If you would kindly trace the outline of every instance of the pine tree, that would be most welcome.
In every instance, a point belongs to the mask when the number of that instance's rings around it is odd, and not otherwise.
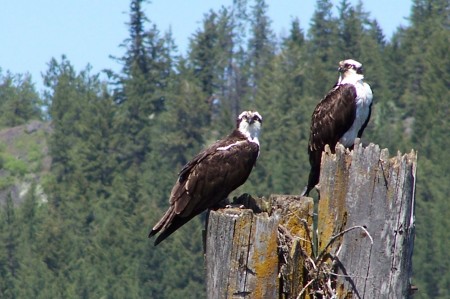
[[[217,21],[218,17],[215,12],[211,11],[209,14],[205,15],[205,18],[203,22],[203,29],[196,32],[191,41],[191,49],[189,56],[194,70],[194,74],[200,82],[202,91],[208,96],[214,95],[220,85],[218,77],[218,70],[221,66],[219,64],[221,60],[219,58],[219,37]]]
[[[149,131],[153,120],[164,110],[165,102],[164,90],[167,84],[167,79],[171,71],[172,63],[171,50],[166,44],[166,40],[160,36],[159,31],[155,25],[149,30],[144,29],[147,19],[142,9],[143,0],[132,0],[130,8],[130,19],[129,28],[130,38],[125,41],[126,52],[124,56],[118,59],[123,65],[122,74],[114,76],[116,85],[115,100],[118,105],[118,110],[115,118],[114,127],[119,134],[115,140],[119,161],[125,169],[134,164],[139,166],[145,159],[147,153],[151,151],[151,135]]]
[[[429,38],[429,44],[423,58],[425,64],[421,79],[421,88],[422,92],[418,98],[417,109],[415,116],[412,140],[422,155],[422,161],[418,169],[418,176],[426,178],[418,182],[418,206],[422,212],[417,214],[417,231],[418,235],[414,261],[417,265],[415,272],[419,286],[429,298],[447,298],[450,294],[447,286],[450,282],[450,276],[446,270],[450,265],[445,257],[450,240],[448,230],[443,229],[448,221],[447,213],[450,209],[447,197],[450,190],[447,180],[447,173],[450,166],[450,154],[445,150],[450,144],[448,138],[442,138],[450,129],[450,122],[448,115],[450,108],[449,99],[450,95],[449,84],[450,73],[449,44],[450,34],[448,30],[438,28]],[[429,219],[433,219],[440,225],[429,226]],[[433,242],[431,254],[423,248],[430,247],[429,241]]]
[[[147,228],[143,235],[148,234],[148,230],[161,216],[167,206],[171,188],[177,178],[178,171],[204,146],[209,135],[206,129],[210,121],[211,113],[209,104],[205,99],[205,95],[191,69],[186,67],[181,59],[176,77],[168,87],[166,111],[161,113],[159,121],[153,128],[160,138],[143,166],[144,170],[139,179],[142,183],[141,188],[145,198],[150,198],[151,202],[139,207],[137,215],[143,219],[136,224],[142,228],[142,222],[148,223]],[[186,297],[203,297],[205,292],[201,287],[203,283],[203,270],[201,266],[202,254],[201,246],[202,238],[198,233],[203,227],[198,218],[191,220],[192,224],[184,226],[182,235],[177,233],[156,248],[145,247],[142,261],[139,268],[139,275],[144,292],[144,296],[171,298]],[[180,247],[185,248],[174,261],[175,251],[168,250],[174,243],[178,244],[185,236],[189,236]],[[169,274],[173,271],[184,274],[178,275],[176,280]],[[156,274],[154,268],[167,269]],[[155,283],[154,280],[164,282],[161,284]],[[158,188],[154,188],[155,184]]]
[[[97,81],[92,87],[94,88],[93,93],[86,104],[83,116],[83,121],[85,129],[85,135],[82,141],[85,145],[79,148],[79,167],[84,176],[89,183],[89,189],[95,190],[96,196],[103,196],[106,198],[111,194],[112,183],[115,171],[118,166],[116,162],[113,145],[111,141],[116,133],[113,130],[114,106],[111,97],[101,84]]]
[[[5,207],[2,210],[0,230],[0,244],[2,244],[0,248],[0,296],[7,298],[17,298],[18,286],[18,277],[20,269],[19,257],[18,253],[20,229],[19,224],[16,218],[16,212],[14,208],[14,204],[12,198],[12,193],[7,196]]]
[[[252,98],[254,98],[258,88],[259,82],[263,76],[264,70],[269,67],[272,59],[275,53],[274,35],[271,29],[271,21],[267,14],[268,6],[265,0],[256,0],[255,4],[252,8],[252,14],[250,19],[251,25],[250,35],[248,49],[249,55],[248,59],[249,67],[249,78]]]
[[[316,8],[311,20],[311,25],[308,32],[308,63],[306,71],[310,75],[310,79],[305,86],[306,93],[320,100],[329,90],[336,80],[336,73],[337,63],[343,58],[336,50],[338,47],[338,23],[336,19],[332,14],[333,4],[328,0],[318,0],[316,4]]]
[[[222,8],[217,12],[211,11],[204,17],[202,28],[198,30],[191,40],[190,49],[186,67],[193,69],[194,75],[198,81],[204,94],[202,97],[209,103],[211,111],[211,120],[215,131],[213,135],[208,137],[216,139],[226,132],[221,124],[235,118],[237,112],[240,108],[242,98],[245,93],[245,79],[243,79],[241,66],[235,57],[234,48],[236,43],[234,30],[235,28],[233,15],[226,9]]]
[[[42,119],[42,113],[40,109],[42,102],[38,94],[35,90],[34,86],[29,75],[14,75],[7,73],[5,77],[0,74],[0,127],[11,127],[23,124],[32,119],[36,119],[38,120]]]
[[[341,60],[352,58],[360,61],[362,52],[360,42],[362,38],[363,34],[363,26],[362,24],[365,20],[362,15],[363,14],[361,10],[357,10],[346,0],[342,0],[338,8],[339,13],[339,17],[338,21],[339,25],[339,49],[338,53],[342,56]]]
[[[42,257],[56,287],[53,292],[59,297],[83,297],[87,294],[100,294],[103,290],[87,278],[97,276],[96,267],[91,267],[96,248],[94,243],[95,227],[98,223],[96,216],[98,207],[98,201],[106,200],[111,193],[115,165],[109,154],[113,151],[109,141],[111,137],[112,103],[97,75],[90,75],[89,68],[77,74],[68,61],[63,58],[62,64],[52,60],[45,79],[50,91],[47,95],[51,102],[50,113],[53,123],[54,131],[49,144],[51,153],[55,158],[52,165],[51,175],[46,186],[50,201],[49,216],[41,225],[48,234],[38,242],[39,251],[43,252]]]
[[[56,188],[53,193],[52,203],[57,206],[64,201],[64,197],[74,200],[81,197],[99,185],[107,185],[111,183],[111,172],[114,160],[110,159],[109,155],[111,148],[109,141],[111,133],[112,104],[98,79],[98,75],[91,75],[89,67],[85,70],[77,74],[68,60],[64,56],[61,63],[53,59],[50,64],[45,80],[47,87],[52,90],[46,94],[51,104],[49,112],[52,118],[54,130],[49,143],[50,151],[52,158],[52,175],[54,182],[48,185],[47,188]]]
[[[80,120],[79,122],[83,107],[78,98],[79,94],[77,89],[76,76],[75,71],[69,61],[63,56],[60,64],[53,58],[49,64],[49,68],[44,78],[44,84],[51,90],[46,92],[47,101],[51,103],[49,113],[53,121],[54,131],[51,137],[50,144],[50,153],[52,157],[52,168],[58,182],[64,181],[66,177],[75,171],[75,164],[70,159],[71,155],[70,153],[73,149],[72,145],[75,144],[75,139],[81,135]]]
[[[261,154],[258,162],[248,182],[245,186],[245,191],[249,190],[259,195],[268,195],[272,193],[294,194],[300,192],[299,186],[306,180],[307,173],[301,165],[307,165],[306,146],[308,138],[310,116],[315,101],[305,94],[304,85],[307,79],[305,74],[306,58],[307,53],[305,39],[298,20],[293,20],[291,27],[290,35],[282,41],[280,54],[273,59],[272,64],[261,80],[255,103],[258,109],[263,115],[263,133],[261,137]]]
[[[17,252],[20,256],[20,268],[18,273],[17,294],[17,298],[51,298],[57,296],[52,292],[51,279],[52,275],[41,258],[44,253],[39,246],[40,240],[46,233],[43,229],[43,224],[47,216],[47,207],[42,199],[37,195],[39,188],[34,182],[28,191],[24,201],[16,210],[21,229],[20,238],[20,247]]]

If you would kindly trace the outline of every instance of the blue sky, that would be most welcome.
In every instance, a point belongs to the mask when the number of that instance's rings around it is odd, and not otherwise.
[[[37,1],[21,0],[3,1],[0,13],[0,67],[3,74],[7,71],[14,73],[30,73],[39,91],[42,87],[41,73],[46,71],[48,63],[52,57],[59,59],[63,53],[75,67],[77,71],[84,69],[87,64],[91,64],[95,73],[107,68],[119,70],[120,66],[109,57],[123,55],[123,50],[119,46],[127,36],[128,9],[129,1],[93,0],[41,0]],[[163,32],[171,28],[175,41],[181,53],[185,53],[190,36],[200,27],[204,14],[211,9],[217,10],[222,6],[230,6],[233,0],[154,0],[144,5],[144,10],[148,18]],[[272,20],[272,28],[277,35],[285,35],[288,31],[291,20],[295,17],[299,18],[302,29],[306,32],[309,27],[310,20],[315,8],[315,0],[267,0],[269,7],[269,16]],[[407,26],[412,2],[408,0],[363,0],[365,10],[379,22],[387,38],[401,25]],[[332,0],[336,6],[341,0]],[[358,0],[350,0],[351,4],[356,4]]]

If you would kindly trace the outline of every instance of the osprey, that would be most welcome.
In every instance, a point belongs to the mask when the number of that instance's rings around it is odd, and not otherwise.
[[[173,188],[169,200],[170,206],[164,215],[149,233],[149,238],[161,231],[154,244],[158,244],[187,222],[197,215],[208,209],[214,208],[234,190],[246,181],[259,155],[259,137],[262,121],[261,115],[255,111],[244,111],[238,116],[235,130],[227,137],[215,143],[197,155],[183,167]]]
[[[302,196],[308,196],[311,189],[319,182],[321,159],[322,152],[326,144],[330,145],[330,149],[334,152],[337,141],[347,148],[353,148],[355,138],[360,138],[370,118],[373,94],[369,85],[363,81],[364,78],[362,64],[352,59],[340,61],[338,70],[340,74],[338,81],[335,85],[319,103],[316,107],[312,115],[310,134],[308,148],[309,159],[311,167],[307,186],[303,192]]]

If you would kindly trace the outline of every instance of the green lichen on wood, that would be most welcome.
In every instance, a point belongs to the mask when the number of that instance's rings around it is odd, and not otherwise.
[[[252,294],[252,298],[267,298],[274,294],[274,289],[278,289],[278,281],[277,277],[278,263],[278,254],[277,229],[278,223],[272,218],[270,218],[266,215],[256,215],[254,219],[255,223],[254,252],[252,258],[256,278],[255,282],[256,286]]]
[[[245,283],[248,273],[246,270],[246,265],[248,257],[248,247],[253,218],[253,214],[250,210],[232,209],[225,209],[226,213],[235,218],[234,231],[231,250],[231,254],[230,273],[228,285],[228,294],[236,294],[247,291]]]
[[[337,273],[326,278],[335,284],[334,291],[337,298],[352,298],[356,291],[361,297],[372,297],[376,294],[390,294],[395,291],[397,298],[403,297],[408,287],[410,276],[410,254],[408,250],[412,250],[412,232],[414,228],[411,206],[413,206],[416,156],[414,152],[407,155],[389,158],[389,152],[373,144],[364,147],[358,142],[352,152],[344,151],[337,147],[335,155],[323,154],[320,183],[319,222],[320,250],[327,250],[329,268],[324,272]],[[396,234],[398,227],[402,228],[403,234]],[[339,234],[338,238],[332,237]],[[392,266],[399,261],[398,265]]]
[[[299,239],[302,247],[307,251],[311,251],[312,242],[311,244],[312,233],[311,229],[313,220],[313,202],[311,198],[303,198],[296,196],[282,196],[280,200],[284,201],[281,203],[277,202],[277,195],[272,195],[271,200],[275,208],[279,209],[280,225],[284,227],[288,231],[290,235]]]
[[[311,240],[312,236],[313,208],[313,200],[310,198],[303,198],[298,196],[286,195],[272,195],[271,198],[275,212],[275,217],[280,217],[280,231],[279,240],[280,262],[280,299],[295,298],[295,294],[298,294],[306,283],[305,278],[306,277],[304,265],[306,255],[310,255],[312,251],[312,244]]]
[[[344,147],[338,145],[336,148],[336,154],[332,154],[328,146],[322,156],[322,164],[321,175],[319,183],[320,199],[318,205],[319,214],[318,215],[318,227],[319,251],[323,250],[332,236],[340,232],[345,225],[347,212],[345,203],[351,159]]]

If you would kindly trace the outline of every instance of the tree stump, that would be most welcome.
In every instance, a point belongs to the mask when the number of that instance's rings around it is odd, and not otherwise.
[[[253,210],[236,208],[211,211],[207,226],[205,252],[207,291],[208,298],[403,298],[409,297],[412,264],[411,260],[414,240],[414,196],[416,165],[416,155],[413,150],[410,154],[389,158],[388,150],[380,150],[378,146],[372,144],[365,148],[357,141],[353,151],[348,151],[338,144],[335,155],[328,149],[323,153],[321,175],[318,187],[319,191],[317,237],[313,235],[313,198],[288,195],[271,195],[269,200],[257,199],[259,203]],[[314,236],[318,239],[318,248],[313,248]]]
[[[319,250],[325,250],[329,255],[335,279],[335,288],[338,298],[407,298],[410,294],[410,279],[412,272],[412,256],[414,240],[414,214],[416,161],[417,157],[414,151],[402,156],[398,153],[396,157],[390,159],[387,149],[381,150],[377,145],[371,144],[365,148],[357,142],[352,153],[340,146],[336,146],[336,154],[331,154],[328,147],[322,157],[322,165],[319,186],[320,192],[318,226]]]
[[[210,279],[206,289],[210,298],[238,298],[250,295],[260,298],[276,298],[276,293],[278,281],[277,276],[278,269],[277,238],[278,221],[274,217],[270,217],[265,213],[255,214],[250,210],[228,209],[221,211],[211,211],[208,222],[206,253],[206,269],[207,275]]]

